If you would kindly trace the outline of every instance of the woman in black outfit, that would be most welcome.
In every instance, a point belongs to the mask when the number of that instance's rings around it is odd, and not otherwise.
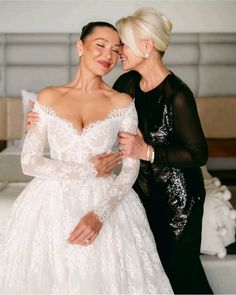
[[[120,92],[126,92],[135,98],[135,103],[138,114],[140,132],[136,136],[126,133],[120,133],[120,146],[125,156],[142,159],[139,175],[134,187],[143,202],[156,242],[157,247],[162,263],[176,294],[208,294],[212,293],[199,258],[200,252],[202,219],[205,194],[203,179],[200,167],[206,163],[208,156],[207,144],[200,123],[193,94],[187,85],[173,73],[168,70],[162,61],[162,57],[168,45],[171,28],[171,24],[167,18],[153,9],[145,8],[136,11],[133,15],[121,19],[116,23],[123,43],[123,48],[121,56],[122,69],[131,71],[118,78],[113,87]]]

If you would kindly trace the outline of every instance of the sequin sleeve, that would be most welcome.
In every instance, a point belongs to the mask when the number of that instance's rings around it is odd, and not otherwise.
[[[201,125],[196,106],[195,100],[191,91],[187,87],[183,87],[182,89],[176,92],[170,105],[170,111],[172,112],[173,124],[173,131],[177,143],[168,147],[155,146],[155,158],[154,165],[165,167],[174,167],[178,168],[191,167],[199,167],[204,165],[208,158],[208,150],[206,140]]]

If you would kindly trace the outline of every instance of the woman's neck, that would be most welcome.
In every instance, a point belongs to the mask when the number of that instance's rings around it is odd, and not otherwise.
[[[80,66],[79,67],[74,80],[68,84],[68,86],[82,91],[85,92],[93,91],[101,89],[104,83],[101,77],[93,73],[84,67]]]
[[[163,64],[162,60],[159,57],[151,56],[143,62],[137,70],[140,73],[141,77],[140,84],[140,88],[145,92],[149,91],[153,89],[159,85],[166,77],[170,72],[167,67]]]

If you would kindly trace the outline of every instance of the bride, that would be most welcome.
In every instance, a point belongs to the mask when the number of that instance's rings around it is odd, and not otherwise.
[[[138,197],[132,188],[139,169],[139,161],[131,158],[123,158],[121,171],[118,176],[113,174],[101,178],[99,174],[98,153],[106,161],[107,152],[116,144],[118,131],[137,132],[137,116],[134,104],[128,95],[116,92],[103,82],[101,77],[111,71],[118,61],[120,46],[119,36],[115,28],[108,23],[93,22],[83,28],[81,38],[77,44],[77,51],[81,57],[80,65],[75,80],[64,86],[44,88],[40,93],[34,107],[40,118],[35,127],[29,130],[24,143],[21,159],[23,173],[36,177],[26,187],[14,204],[0,240],[0,292],[7,294],[13,293],[30,294],[42,293],[47,294],[113,294],[145,294],[173,294],[172,289],[161,265],[144,210]],[[49,142],[51,159],[43,158],[43,151],[47,140]],[[117,161],[121,160],[121,153],[117,152],[112,159],[111,166]]]

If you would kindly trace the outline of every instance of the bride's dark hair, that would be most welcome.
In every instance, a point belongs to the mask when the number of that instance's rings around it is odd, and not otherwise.
[[[97,21],[95,22],[90,22],[82,28],[81,37],[80,35],[80,40],[84,41],[87,36],[91,34],[96,27],[106,27],[110,28],[115,31],[117,32],[117,29],[111,24],[107,22]]]

